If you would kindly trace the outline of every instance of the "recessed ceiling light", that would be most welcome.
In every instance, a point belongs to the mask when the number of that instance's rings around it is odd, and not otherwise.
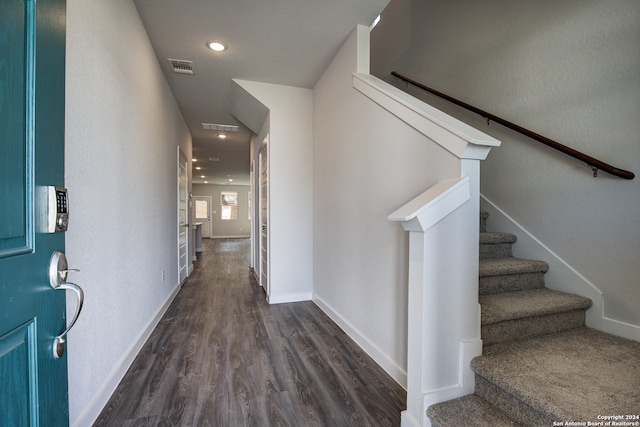
[[[203,178],[207,177],[204,175],[199,176],[202,178]]]
[[[194,169],[199,170],[203,169],[201,168],[203,167],[197,167]]]
[[[228,136],[224,134],[220,134],[219,133],[218,138],[222,139],[226,139],[227,137]]]
[[[219,41],[215,40],[209,40],[211,41],[207,41],[206,45],[212,50],[217,52],[221,52],[226,50],[227,48],[225,44]]]
[[[196,162],[198,160],[196,158],[192,158],[192,162]]]

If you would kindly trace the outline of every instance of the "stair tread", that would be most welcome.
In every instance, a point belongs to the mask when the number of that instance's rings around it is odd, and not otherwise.
[[[479,235],[480,244],[492,244],[509,243],[513,243],[517,241],[517,236],[513,234],[509,233],[501,232],[481,232]]]
[[[479,276],[482,277],[504,275],[530,273],[546,273],[549,267],[547,263],[543,261],[522,259],[513,257],[508,258],[488,259],[481,259],[479,262]]]
[[[558,421],[599,421],[597,415],[614,414],[637,414],[640,407],[640,343],[611,335],[588,328],[584,327],[568,331],[544,335],[526,340],[497,344],[485,349],[484,354],[472,360],[472,367],[475,372],[535,410],[539,411]]]
[[[527,290],[486,295],[480,295],[479,300],[481,307],[481,324],[485,325],[527,317],[532,317],[588,308],[593,304],[590,299],[573,294],[543,288],[539,289]]]
[[[434,405],[428,408],[427,414],[434,423],[441,427],[457,427],[461,426],[470,427],[484,427],[488,426],[503,427],[517,427],[522,425],[517,423],[498,410],[493,406],[481,398],[475,395],[462,396],[463,397]]]

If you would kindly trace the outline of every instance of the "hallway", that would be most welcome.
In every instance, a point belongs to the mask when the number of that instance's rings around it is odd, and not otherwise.
[[[312,302],[267,305],[263,291],[248,272],[250,241],[246,239],[230,240],[206,239],[195,269],[144,346],[96,422],[93,426],[218,426],[223,427],[258,426],[326,427],[400,426],[400,412],[405,408],[406,393],[336,325]]]

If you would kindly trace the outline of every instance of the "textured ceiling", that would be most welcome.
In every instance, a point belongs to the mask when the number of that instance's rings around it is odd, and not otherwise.
[[[200,123],[240,124],[230,113],[231,78],[312,88],[343,42],[357,24],[369,25],[390,0],[134,0],[162,68],[193,137],[193,156],[199,160],[194,166],[201,166],[202,170],[194,172],[194,182],[225,183],[231,178],[238,184],[249,184],[249,145],[252,132],[242,125],[238,133],[230,133],[224,142],[216,137],[218,133],[202,129]],[[194,75],[175,74],[167,58],[193,61]],[[227,51],[220,53],[211,52],[204,43],[213,39],[227,43]],[[207,161],[211,157],[219,158],[218,162]]]

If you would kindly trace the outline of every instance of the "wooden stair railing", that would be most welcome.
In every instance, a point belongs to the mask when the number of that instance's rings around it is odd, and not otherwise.
[[[485,118],[488,122],[492,121],[524,135],[587,164],[592,170],[595,178],[599,170],[624,179],[631,180],[636,176],[633,172],[627,171],[608,164],[576,150],[506,120],[438,91],[397,72],[393,71],[391,74],[401,80],[457,105],[481,116]]]

